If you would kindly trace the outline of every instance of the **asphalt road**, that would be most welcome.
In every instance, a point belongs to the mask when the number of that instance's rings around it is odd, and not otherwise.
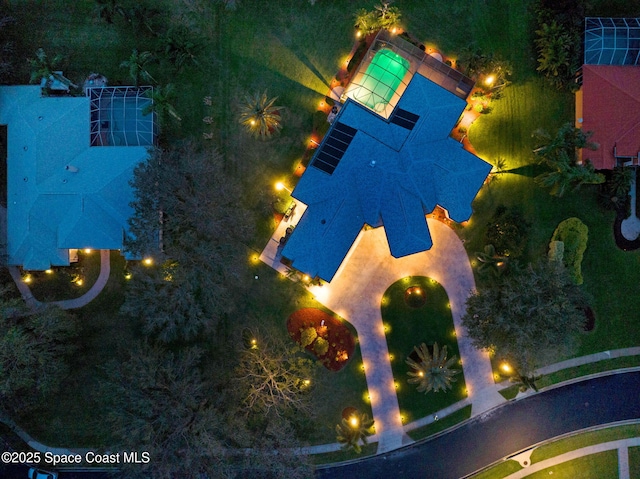
[[[461,427],[434,439],[424,441],[387,454],[340,466],[318,469],[315,476],[319,479],[387,478],[402,479],[459,479],[485,466],[539,442],[570,432],[592,426],[640,417],[640,372],[611,375],[576,383],[537,394],[518,401],[513,401],[475,418]]]

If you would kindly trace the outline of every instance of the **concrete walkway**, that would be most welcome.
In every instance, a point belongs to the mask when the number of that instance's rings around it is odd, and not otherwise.
[[[636,179],[637,175],[635,169],[631,183],[631,187],[629,195],[630,199],[631,212],[630,216],[622,221],[621,226],[621,233],[628,241],[633,241],[640,236],[640,219],[636,210],[636,202],[637,188]]]
[[[397,259],[391,256],[383,227],[361,232],[339,272],[329,284],[309,287],[317,300],[353,324],[358,334],[376,430],[376,435],[370,439],[378,442],[378,454],[395,449],[411,442],[405,432],[399,408],[380,310],[382,296],[390,285],[403,277],[416,275],[427,276],[439,282],[445,289],[449,297],[464,373],[473,415],[479,415],[506,400],[497,392],[488,355],[475,349],[461,324],[461,318],[464,314],[466,299],[475,286],[470,264],[462,243],[453,230],[438,220],[427,219],[433,239],[434,246],[428,251]]]
[[[35,298],[27,284],[23,281],[20,273],[20,269],[16,266],[8,266],[8,269],[18,289],[29,308],[33,310],[41,307],[45,304],[52,304],[58,306],[63,309],[76,309],[84,306],[97,297],[99,293],[103,290],[108,280],[110,273],[110,250],[100,250],[101,263],[101,267],[99,275],[96,281],[86,293],[77,298],[46,303],[41,302]]]
[[[629,438],[594,445],[574,450],[534,464],[510,475],[504,477],[503,479],[521,479],[548,468],[576,459],[586,456],[612,450],[618,450],[618,457],[619,479],[630,479],[630,474],[628,456],[628,448],[640,446],[640,438]],[[553,468],[548,473],[553,475]]]

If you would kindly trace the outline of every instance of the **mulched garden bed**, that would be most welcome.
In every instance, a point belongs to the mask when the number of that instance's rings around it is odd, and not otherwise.
[[[313,331],[307,331],[304,336],[307,340],[313,336],[313,341],[303,347],[312,354],[328,369],[332,371],[338,371],[342,369],[353,355],[355,350],[355,338],[347,326],[339,319],[319,309],[313,308],[302,308],[291,314],[287,320],[287,327],[290,337],[302,346],[303,332],[312,328],[315,332],[315,337]]]

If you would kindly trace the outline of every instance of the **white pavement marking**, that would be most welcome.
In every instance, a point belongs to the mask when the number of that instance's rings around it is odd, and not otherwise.
[[[574,450],[534,464],[515,473],[504,477],[503,479],[522,479],[534,473],[554,466],[566,462],[589,455],[612,450],[621,449],[627,450],[628,447],[640,446],[640,438],[630,438],[628,439],[618,440],[594,445]],[[628,455],[627,457],[627,468],[628,466]],[[622,469],[620,477],[623,478],[622,473]],[[630,478],[627,474],[626,479]]]

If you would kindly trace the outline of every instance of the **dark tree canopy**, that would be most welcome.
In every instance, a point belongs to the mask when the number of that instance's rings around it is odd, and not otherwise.
[[[243,206],[239,186],[223,170],[221,157],[216,151],[199,149],[188,143],[180,147],[166,151],[156,150],[149,160],[136,169],[132,183],[135,190],[134,215],[130,222],[132,236],[127,243],[128,249],[141,256],[151,254],[154,259],[154,266],[137,268],[130,283],[123,312],[142,320],[144,330],[165,341],[180,339],[191,339],[201,332],[215,328],[221,319],[234,311],[238,291],[242,289],[246,250],[244,243],[250,234],[252,222],[249,214]]]
[[[474,293],[467,301],[467,310],[462,321],[477,348],[494,350],[498,356],[506,358],[516,365],[521,374],[528,375],[538,367],[571,351],[576,342],[576,336],[583,328],[585,317],[581,308],[586,305],[586,299],[580,288],[572,282],[563,266],[555,262],[541,261],[521,269],[516,269],[487,288]]]
[[[220,435],[221,420],[212,405],[212,391],[210,386],[202,377],[200,371],[200,351],[190,348],[176,355],[162,348],[142,345],[130,353],[129,359],[121,363],[113,362],[107,365],[106,370],[109,379],[104,389],[104,394],[111,406],[107,421],[119,441],[118,445],[124,450],[136,451],[142,449],[150,453],[150,462],[145,465],[138,464],[124,469],[123,477],[186,478],[200,478],[202,474],[215,470],[222,462]]]
[[[496,209],[495,213],[487,224],[487,228],[485,238],[487,244],[493,245],[495,252],[500,256],[507,256],[513,258],[521,257],[527,245],[528,235],[530,224],[523,215],[519,208],[513,207],[509,209],[504,205],[500,205]]]
[[[8,290],[5,286],[1,292],[2,296],[0,308],[2,312],[2,319],[0,323],[0,400],[7,411],[24,414],[36,407],[38,403],[57,391],[61,382],[68,374],[68,357],[75,349],[74,340],[77,334],[77,323],[73,315],[55,306],[44,307],[34,312],[28,310],[21,299],[7,299]]]

